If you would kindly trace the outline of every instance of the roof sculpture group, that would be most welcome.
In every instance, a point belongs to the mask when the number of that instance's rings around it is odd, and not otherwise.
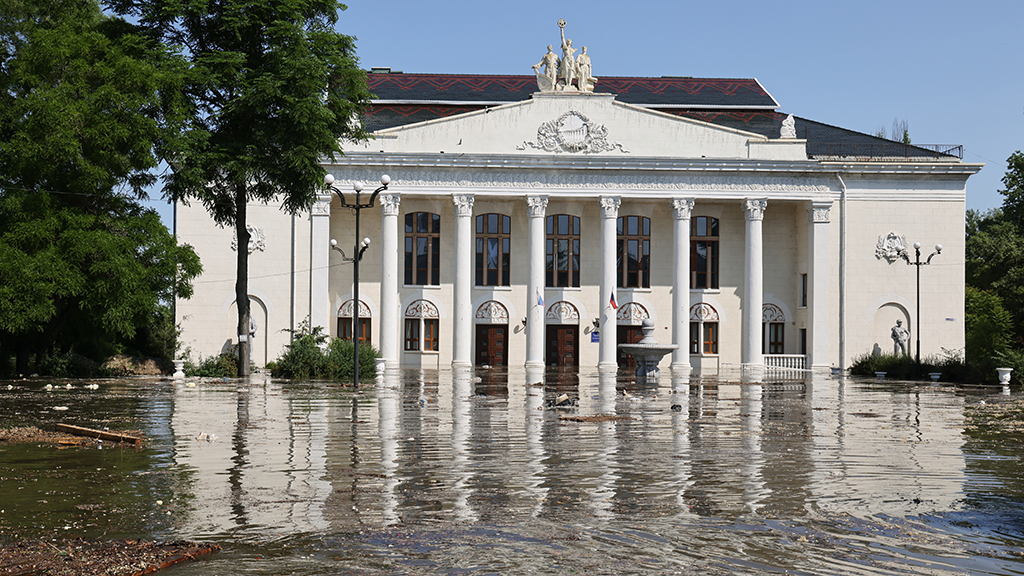
[[[557,22],[561,33],[561,41],[562,57],[560,58],[553,52],[552,45],[548,45],[547,52],[538,64],[532,66],[537,76],[538,88],[541,92],[593,92],[597,79],[592,76],[592,67],[590,57],[587,53],[587,47],[583,46],[581,53],[575,57],[576,49],[572,47],[572,40],[565,38],[564,29],[567,23],[563,18]]]

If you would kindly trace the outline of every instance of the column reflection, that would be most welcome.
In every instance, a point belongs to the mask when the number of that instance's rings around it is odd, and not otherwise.
[[[472,427],[472,412],[470,408],[470,396],[472,392],[472,368],[453,367],[452,374],[453,385],[452,396],[452,420],[451,437],[452,459],[452,474],[455,479],[453,486],[454,496],[453,506],[456,520],[467,522],[477,521],[477,515],[470,505],[469,500],[473,493],[472,482],[474,474],[469,455],[471,450],[469,440]]]

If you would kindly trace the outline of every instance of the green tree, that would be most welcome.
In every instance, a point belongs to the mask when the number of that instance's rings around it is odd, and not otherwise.
[[[975,364],[986,364],[1008,351],[1010,346],[1013,321],[1011,314],[1005,309],[1000,298],[996,294],[968,285],[965,292],[965,327],[966,335],[965,358]]]
[[[1024,323],[1024,238],[1017,227],[999,209],[983,213],[968,210],[966,226],[965,263],[966,283],[978,289],[989,291],[998,296],[1013,318],[1015,337],[1023,336],[1020,331]]]
[[[1001,181],[1006,188],[999,191],[1004,197],[1002,211],[1006,220],[1014,225],[1019,233],[1024,235],[1024,154],[1017,151],[1007,159],[1008,169]]]
[[[173,169],[164,178],[164,191],[173,201],[200,201],[218,225],[235,227],[239,246],[248,246],[247,203],[280,201],[284,210],[292,212],[309,209],[323,187],[322,158],[341,154],[339,139],[355,141],[367,138],[360,119],[370,97],[363,71],[358,67],[353,39],[334,31],[342,5],[333,0],[107,0],[117,14],[134,16],[153,37],[182,50],[190,70],[184,90],[193,106],[182,139],[167,142],[159,151]],[[249,333],[248,251],[237,250],[236,295],[239,334]],[[249,375],[249,347],[240,346],[240,375]]]
[[[73,327],[79,341],[97,341],[107,337],[132,338],[162,300],[172,298],[176,284],[187,295],[190,278],[199,272],[198,261],[190,247],[178,247],[156,216],[114,190],[142,196],[144,187],[155,181],[156,144],[180,131],[173,129],[181,98],[175,56],[147,37],[136,34],[125,21],[104,16],[95,0],[55,0],[48,2],[0,0],[0,348],[17,351],[17,369],[27,372],[29,354],[35,352],[37,361]]]

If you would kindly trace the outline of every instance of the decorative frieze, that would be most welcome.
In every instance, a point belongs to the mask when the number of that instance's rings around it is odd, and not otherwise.
[[[603,196],[600,199],[600,204],[603,218],[617,218],[618,210],[621,204],[621,197]]]
[[[691,219],[691,213],[695,202],[694,199],[685,198],[687,199],[673,199],[672,201],[673,215],[675,220],[687,220]]]

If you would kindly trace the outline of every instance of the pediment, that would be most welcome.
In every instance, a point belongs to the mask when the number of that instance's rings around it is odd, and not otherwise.
[[[764,158],[766,148],[770,156],[781,154],[778,159],[806,159],[802,140],[770,140],[762,135],[729,128],[618,102],[612,94],[538,93],[529,100],[429,121],[374,132],[375,139],[367,144],[366,150],[381,150],[390,153],[501,154],[513,155],[622,156],[690,158]]]

